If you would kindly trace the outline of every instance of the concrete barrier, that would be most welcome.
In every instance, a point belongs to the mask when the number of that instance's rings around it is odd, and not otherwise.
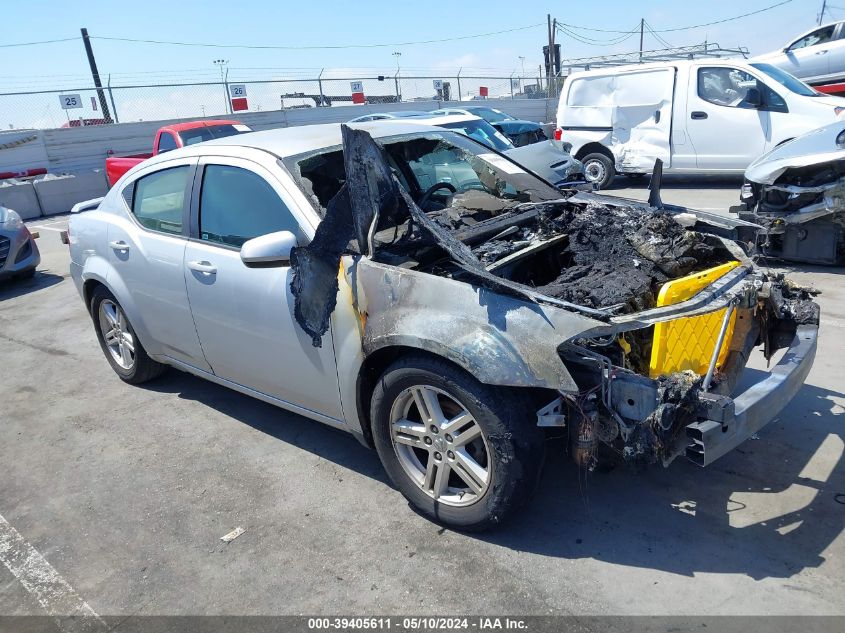
[[[106,178],[103,170],[98,170],[69,175],[45,177],[34,181],[34,186],[40,205],[42,215],[46,216],[69,212],[72,206],[81,201],[104,196],[107,190]]]
[[[8,180],[0,183],[0,205],[15,211],[25,220],[33,219],[41,216],[41,209],[39,201],[32,182],[28,181],[18,181]]]

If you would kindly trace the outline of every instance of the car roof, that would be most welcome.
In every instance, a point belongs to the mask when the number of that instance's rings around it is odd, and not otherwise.
[[[241,125],[242,123],[236,120],[220,119],[213,119],[209,120],[193,121],[180,123],[170,124],[161,128],[177,132],[193,129],[197,129],[201,127],[216,125]]]
[[[740,57],[721,57],[717,58],[711,58],[643,63],[644,64],[633,63],[620,66],[606,67],[590,70],[573,72],[566,76],[566,79],[596,76],[601,76],[666,68],[689,66],[695,67],[702,66],[712,66],[733,65],[748,66],[751,60]]]
[[[482,118],[471,114],[460,114],[456,115],[436,115],[426,118],[412,119],[413,123],[420,125],[441,126],[448,123],[454,123],[470,121],[479,121],[483,120]]]
[[[283,158],[342,145],[341,123],[332,123],[281,128],[241,134],[207,141],[167,152],[161,156],[163,160],[184,156],[193,156],[213,153],[210,149],[217,147],[235,148],[239,147],[259,149]],[[375,138],[380,138],[429,131],[443,131],[435,126],[412,123],[416,119],[386,119],[382,120],[348,124],[352,127],[368,131]],[[156,162],[161,157],[157,156],[147,160],[145,164]]]

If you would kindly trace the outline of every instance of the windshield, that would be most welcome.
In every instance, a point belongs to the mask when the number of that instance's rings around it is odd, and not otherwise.
[[[179,135],[184,145],[186,146],[213,139],[226,137],[252,131],[249,127],[239,124],[220,124],[216,125],[209,125],[198,128],[182,131]]]
[[[516,120],[512,117],[503,112],[491,108],[479,107],[474,107],[476,108],[468,109],[471,113],[482,118],[491,123],[495,123],[510,120]]]
[[[796,94],[803,96],[814,97],[823,96],[823,95],[792,75],[770,64],[764,63],[752,63],[751,66],[765,73],[787,89]]]
[[[442,215],[490,217],[518,204],[560,199],[560,192],[512,162],[471,139],[454,132],[440,131],[375,139],[386,151],[389,167],[400,183],[425,212]],[[346,181],[342,151],[335,147],[307,154],[285,158],[283,162],[321,213]]]
[[[439,127],[455,130],[480,142],[487,146],[503,152],[515,147],[506,137],[485,121],[480,119],[476,120],[461,121],[449,123],[438,124]]]

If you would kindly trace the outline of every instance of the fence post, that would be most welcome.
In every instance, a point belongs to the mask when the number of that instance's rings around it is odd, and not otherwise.
[[[457,82],[458,94],[459,98],[458,101],[462,101],[461,85],[460,76],[460,75],[462,71],[462,67],[458,70],[457,77]]]
[[[510,87],[511,99],[514,99],[513,80],[514,70],[511,74],[509,80]]]
[[[401,102],[401,97],[399,87],[398,78],[399,70],[397,67],[397,70],[394,76],[395,84],[395,94],[396,92],[397,103]]]
[[[229,102],[228,77],[228,68],[226,68],[225,75],[223,80],[224,96],[224,102],[225,112],[230,115]]]
[[[318,77],[318,85],[320,100],[318,107],[324,107],[324,97],[322,83],[321,78],[325,68],[322,68]]]
[[[110,73],[109,75],[107,85],[107,89],[109,94],[109,98],[112,106],[111,113],[113,117],[114,123],[119,123],[118,115],[114,100],[113,95],[112,89],[110,84],[111,78]]]

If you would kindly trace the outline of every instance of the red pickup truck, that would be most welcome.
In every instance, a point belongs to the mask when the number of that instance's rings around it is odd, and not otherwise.
[[[113,186],[128,170],[150,157],[178,148],[204,141],[253,131],[249,127],[236,120],[204,120],[167,125],[157,130],[152,153],[139,154],[127,156],[111,156],[106,159],[106,171],[109,187]]]

